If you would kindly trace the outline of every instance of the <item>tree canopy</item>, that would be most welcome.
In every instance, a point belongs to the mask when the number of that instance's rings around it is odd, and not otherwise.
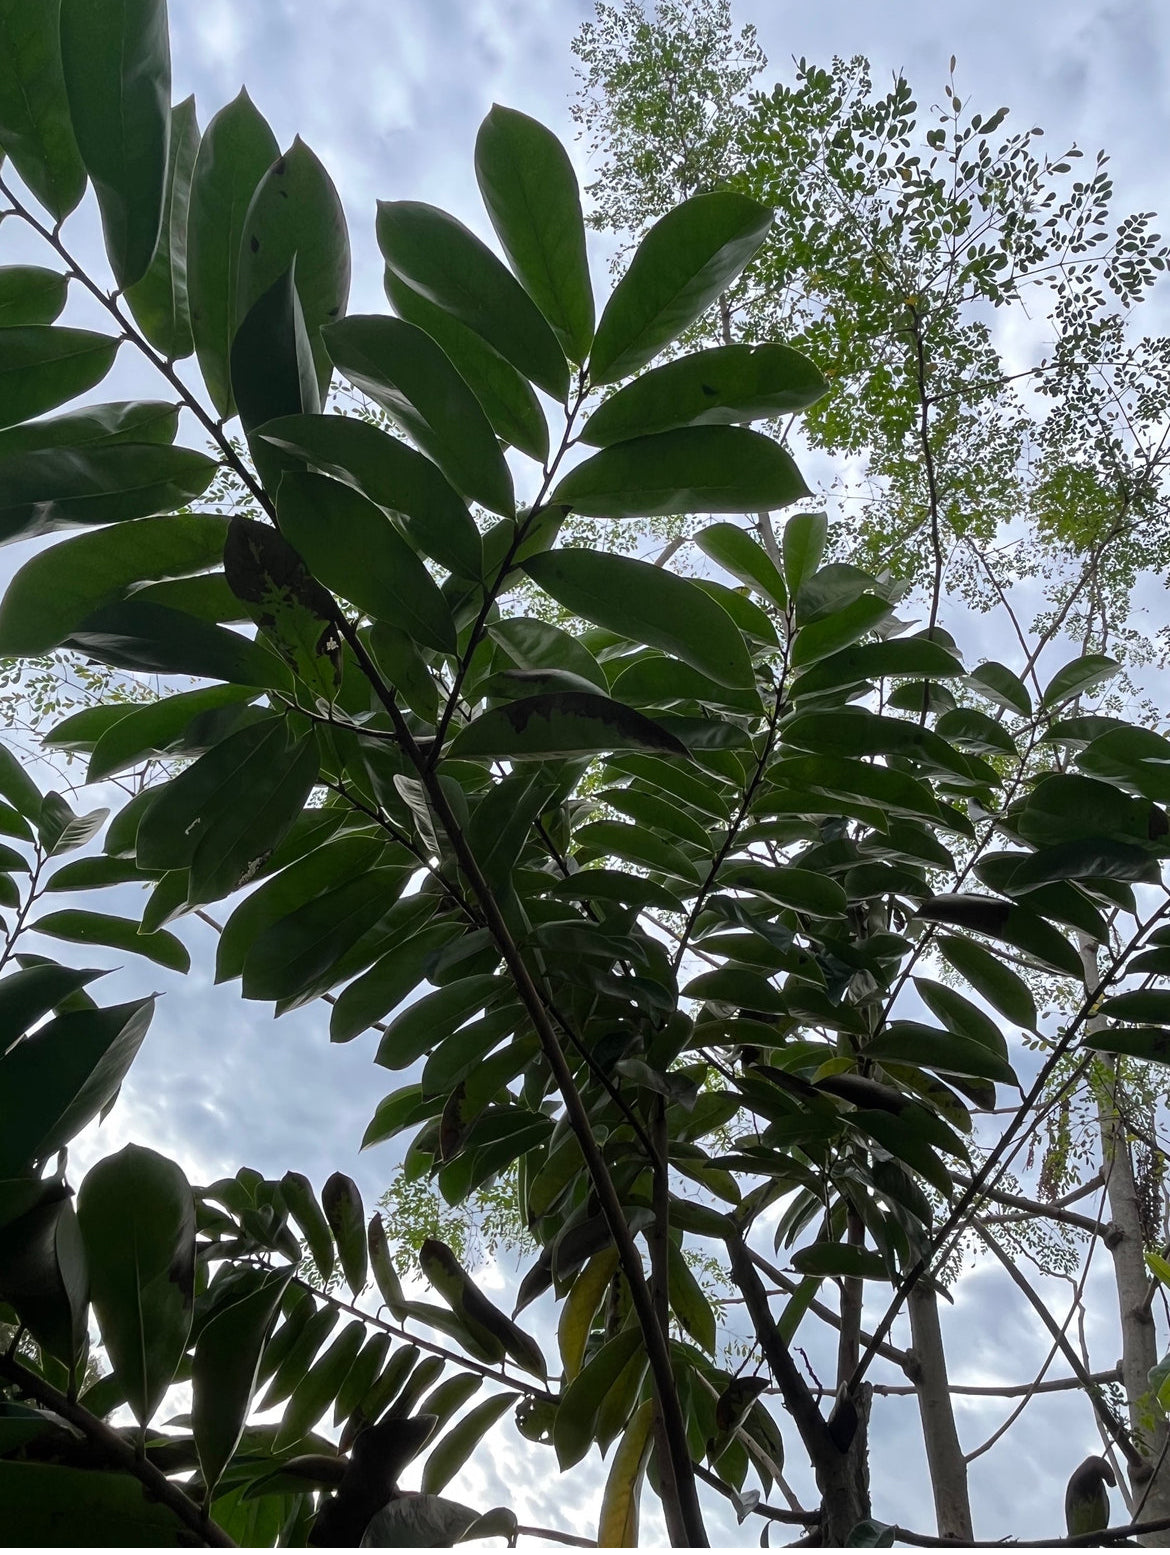
[[[390,312],[349,314],[350,236],[330,174],[299,138],[283,152],[245,92],[199,129],[192,102],[172,106],[165,2],[0,1],[0,198],[4,215],[44,240],[46,266],[0,267],[0,533],[37,542],[0,601],[0,656],[77,655],[109,690],[50,729],[47,746],[86,762],[86,783],[142,777],[113,815],[41,789],[13,749],[0,745],[0,1322],[0,1508],[13,1543],[420,1545],[582,1531],[526,1529],[511,1506],[467,1506],[444,1492],[507,1415],[524,1439],[533,1474],[581,1474],[605,1454],[596,1543],[635,1544],[642,1501],[657,1497],[671,1543],[703,1547],[715,1522],[833,1546],[922,1538],[891,1523],[867,1455],[890,1370],[918,1395],[940,1535],[969,1542],[973,1526],[938,1317],[958,1248],[976,1237],[1011,1269],[1098,1424],[1106,1456],[1069,1469],[1068,1534],[1099,1533],[1114,1480],[1139,1532],[1170,1526],[1163,1461],[1170,1393],[1151,1306],[1168,1265],[1132,1175],[1133,1098],[1150,1066],[1169,1062],[1168,739],[1099,699],[1120,659],[1060,636],[1069,603],[1006,664],[967,656],[945,626],[943,527],[951,442],[897,420],[928,356],[966,384],[991,340],[953,341],[954,316],[904,297],[883,352],[851,329],[857,278],[835,271],[824,312],[777,337],[734,335],[736,299],[774,294],[775,233],[830,224],[817,183],[731,185],[690,160],[603,293],[592,274],[571,159],[549,130],[517,109],[493,107],[473,147],[477,179],[499,252],[431,204],[385,200],[374,221]],[[69,1144],[111,1107],[156,1019],[147,962],[187,972],[189,919],[217,932],[213,975],[280,1014],[313,1003],[333,1043],[366,1037],[391,1089],[374,1107],[363,1143],[400,1142],[399,1186],[430,1181],[451,1207],[506,1186],[525,1266],[508,1311],[437,1235],[406,1270],[350,1177],[254,1171],[193,1185],[179,1160],[134,1143],[70,1180]],[[1067,1216],[1111,1257],[1128,1321],[1121,1370],[1101,1380],[1014,1262],[999,1209],[1046,1213],[1013,1176],[1038,1130],[1087,1081],[1098,1108],[1107,1214]],[[926,620],[896,615],[914,582],[861,522],[849,561],[774,424],[795,415],[831,449],[870,414],[892,362],[883,448],[912,444],[888,488],[928,536]],[[699,513],[700,574],[582,542],[581,519],[629,533]],[[165,401],[91,399],[124,347],[165,380]],[[92,185],[111,273],[91,276],[72,254],[64,223]],[[909,208],[862,188],[857,208],[922,231],[937,181],[912,169]],[[95,948],[144,958],[142,997],[104,1005]],[[1137,294],[1159,255],[1141,229],[1109,274]],[[832,1330],[836,1372],[825,1387],[800,1359],[809,1327]],[[109,320],[100,332],[59,323],[71,287],[85,290]],[[780,95],[754,106],[813,143],[800,106]],[[966,257],[963,286],[1008,291],[1014,278]],[[1112,529],[1078,543],[1083,575],[1099,579]],[[749,34],[734,73],[711,86],[742,94],[755,63]],[[361,395],[367,414],[331,413],[334,381]],[[244,496],[235,515],[210,510],[225,479]],[[181,410],[210,451],[176,444]],[[117,692],[159,676],[156,699]],[[890,138],[911,110],[894,89]]]

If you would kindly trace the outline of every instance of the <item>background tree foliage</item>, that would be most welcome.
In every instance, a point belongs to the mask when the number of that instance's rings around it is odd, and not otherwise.
[[[961,1239],[976,1235],[1008,1262],[995,1211],[1038,1208],[1009,1174],[1048,1110],[1087,1081],[1096,1102],[1111,1223],[1063,1210],[1109,1250],[1129,1310],[1120,1406],[1037,1297],[1038,1311],[1097,1417],[1108,1457],[1083,1464],[1069,1484],[1069,1531],[1098,1528],[1110,1477],[1142,1529],[1163,1525],[1166,1379],[1157,1361],[1149,1281],[1170,1274],[1132,1170],[1131,1071],[1167,1061],[1167,739],[1093,701],[1121,665],[1091,641],[1073,655],[1057,630],[1105,576],[1105,531],[1076,541],[1083,576],[1017,666],[967,662],[942,623],[943,535],[963,535],[930,365],[966,385],[991,345],[930,305],[925,269],[878,336],[857,339],[858,281],[824,281],[825,319],[791,317],[786,339],[736,339],[729,320],[769,294],[775,228],[832,227],[820,189],[730,188],[699,158],[595,302],[577,186],[564,148],[522,112],[494,107],[475,143],[476,176],[505,261],[447,213],[417,202],[381,202],[375,226],[392,314],[348,315],[349,238],[330,176],[300,140],[282,153],[245,93],[199,130],[191,103],[171,107],[165,7],[1,2],[0,187],[6,217],[41,235],[49,264],[0,270],[0,529],[7,540],[42,539],[0,602],[0,655],[37,661],[62,650],[158,688],[149,702],[110,694],[54,726],[49,746],[86,759],[88,781],[146,774],[118,813],[80,813],[0,752],[0,899],[8,916],[0,968],[0,1317],[14,1332],[0,1363],[0,1503],[11,1542],[402,1545],[521,1535],[513,1509],[465,1507],[442,1492],[505,1413],[530,1442],[534,1471],[608,1453],[597,1543],[635,1543],[645,1486],[660,1498],[671,1542],[701,1547],[715,1505],[827,1544],[893,1542],[867,1472],[874,1370],[892,1366],[919,1395],[941,1533],[969,1539],[972,1525],[935,1305]],[[193,1187],[177,1162],[133,1144],[69,1182],[68,1144],[115,1101],[155,1013],[152,997],[107,1006],[83,948],[100,944],[186,971],[191,954],[170,926],[193,913],[220,925],[214,975],[280,1012],[322,1000],[334,1042],[377,1029],[376,1063],[399,1078],[370,1118],[365,1143],[403,1138],[402,1184],[431,1180],[456,1209],[512,1183],[527,1265],[511,1313],[491,1300],[440,1236],[417,1247],[424,1301],[350,1178],[237,1176]],[[884,393],[887,503],[917,506],[932,600],[924,629],[896,617],[911,550],[875,560],[876,508],[843,561],[789,451],[750,424],[800,414],[826,449],[868,446]],[[579,518],[626,532],[701,513],[702,577],[580,542]],[[68,405],[98,387],[124,344],[153,366],[179,401]],[[115,289],[77,265],[61,227],[92,183]],[[883,212],[917,258],[936,182],[912,169],[909,213],[863,183],[855,210]],[[794,1358],[802,1322],[837,1330],[837,1377],[822,1394]],[[954,305],[1023,283],[963,251]],[[704,1271],[726,1269],[749,1326],[737,1355]],[[1132,267],[1118,245],[1108,274],[1135,296],[1159,256],[1138,226]],[[105,332],[58,324],[69,286],[86,289],[111,320]],[[754,109],[808,148],[807,105],[778,96]],[[322,413],[335,373],[387,418]],[[198,423],[214,454],[175,445],[179,407]],[[82,948],[59,962],[26,951],[27,931]],[[248,512],[215,511],[224,471],[247,494]],[[1074,474],[1099,472],[1106,455],[1082,437]],[[890,1341],[905,1307],[914,1349]],[[804,1505],[784,1476],[796,1447]]]

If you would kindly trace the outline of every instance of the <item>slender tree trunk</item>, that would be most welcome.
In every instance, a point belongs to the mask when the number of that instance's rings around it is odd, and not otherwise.
[[[916,1388],[939,1536],[968,1544],[974,1540],[968,1486],[967,1467],[956,1429],[936,1296],[922,1281],[911,1290],[907,1303],[912,1337],[912,1364],[907,1370]]]
[[[1117,1060],[1113,1059],[1111,1081],[1098,1095],[1098,1117],[1103,1171],[1110,1222],[1104,1241],[1113,1260],[1122,1343],[1121,1376],[1128,1404],[1130,1428],[1142,1452],[1144,1464],[1130,1467],[1131,1509],[1135,1522],[1170,1518],[1170,1432],[1150,1398],[1148,1374],[1158,1361],[1157,1336],[1149,1299],[1150,1277],[1144,1261],[1145,1238],[1127,1131],[1121,1105],[1123,1098]],[[1087,992],[1094,993],[1098,986],[1097,946],[1083,937],[1079,937]],[[1170,1546],[1169,1530],[1142,1536],[1140,1543],[1153,1546]],[[1105,1022],[1096,1016],[1088,1024],[1088,1030],[1099,1029]]]

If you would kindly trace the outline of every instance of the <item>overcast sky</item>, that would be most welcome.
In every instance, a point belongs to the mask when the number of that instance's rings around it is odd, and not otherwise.
[[[593,8],[571,0],[170,0],[176,98],[195,92],[201,126],[245,84],[285,146],[299,132],[322,158],[338,185],[349,216],[355,261],[354,310],[383,308],[373,224],[375,199],[416,198],[439,204],[486,233],[471,163],[476,126],[494,100],[541,118],[571,146],[581,174],[589,174],[568,113],[573,84],[570,38]],[[789,74],[790,57],[866,54],[876,82],[903,68],[923,106],[939,99],[951,54],[958,56],[958,91],[985,112],[1008,104],[1017,126],[1043,124],[1053,151],[1074,140],[1090,154],[1102,145],[1111,153],[1119,210],[1167,207],[1164,148],[1170,138],[1167,71],[1170,7],[1147,0],[986,0],[979,5],[913,0],[827,0],[799,5],[760,0],[757,9],[736,5],[736,22],[755,22],[771,65],[766,81]],[[396,1155],[388,1146],[359,1158],[356,1145],[378,1099],[400,1080],[372,1067],[373,1035],[330,1050],[324,1005],[273,1022],[268,1012],[208,983],[214,935],[198,923],[183,928],[197,968],[185,981],[151,969],[145,980],[165,991],[154,1027],[114,1115],[82,1153],[103,1154],[132,1137],[180,1156],[193,1178],[206,1180],[246,1163],[274,1176],[295,1165],[318,1183],[339,1167],[354,1174],[370,1202],[384,1186]],[[981,1458],[972,1472],[982,1537],[1038,1535],[1059,1529],[1063,1480],[1083,1455],[1098,1449],[1087,1408],[1035,1403],[1005,1452]],[[1000,1278],[988,1268],[964,1283],[949,1323],[965,1380],[1025,1380],[1045,1350],[1015,1298],[988,1295]],[[498,1455],[494,1472],[477,1469],[451,1489],[483,1504],[516,1497],[519,1474],[526,1517],[586,1530],[594,1519],[597,1476],[580,1471],[553,1488],[552,1463],[528,1446],[518,1474]],[[926,1529],[933,1527],[912,1402],[880,1406],[874,1450],[875,1513]],[[959,1421],[969,1445],[994,1428],[1006,1405],[964,1405]],[[110,979],[111,997],[141,992],[145,972],[137,965]],[[125,377],[115,392],[157,394],[157,387]],[[1097,1360],[1111,1364],[1105,1336]],[[1108,1335],[1108,1315],[1094,1321]]]

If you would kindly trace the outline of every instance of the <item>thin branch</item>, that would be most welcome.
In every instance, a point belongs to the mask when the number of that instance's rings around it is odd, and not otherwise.
[[[1070,1376],[1061,1378],[1007,1385],[969,1385],[949,1383],[949,1391],[955,1395],[995,1398],[1007,1398],[1081,1389],[1085,1386],[1080,1376]],[[917,1390],[913,1385],[905,1384],[874,1384],[872,1389],[877,1396],[913,1396]],[[1088,1381],[1095,1386],[1121,1381],[1121,1371],[1115,1367],[1110,1370],[1089,1374]]]
[[[24,1394],[80,1430],[110,1466],[133,1476],[141,1482],[150,1496],[170,1509],[206,1546],[234,1547],[234,1541],[193,1502],[179,1485],[173,1482],[106,1423],[9,1355],[0,1355],[0,1376],[19,1387]]]

